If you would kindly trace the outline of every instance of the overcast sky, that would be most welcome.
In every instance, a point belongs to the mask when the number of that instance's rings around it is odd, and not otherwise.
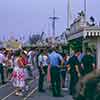
[[[51,23],[49,19],[48,20],[49,16],[52,16],[53,10],[54,7],[56,11],[56,16],[61,17],[59,18],[61,19],[57,20],[56,27],[56,32],[59,33],[63,32],[65,30],[67,22],[67,0],[0,0],[0,38],[1,38],[6,35],[7,38],[9,36],[12,31],[15,36],[20,36],[25,35],[25,37],[28,37],[28,34],[33,33],[31,32],[41,33],[41,31],[46,31],[44,32],[50,33],[52,32],[51,25]],[[92,15],[95,17],[97,22],[99,22],[100,20],[100,0],[87,0],[87,17],[88,17]],[[77,12],[81,11],[83,8],[84,3],[82,2],[85,0],[71,0],[72,18],[74,18],[77,14]]]

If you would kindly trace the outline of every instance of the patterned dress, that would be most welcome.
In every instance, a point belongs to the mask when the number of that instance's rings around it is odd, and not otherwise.
[[[12,76],[13,86],[15,87],[17,87],[21,88],[25,86],[25,77],[24,68],[22,68],[18,66],[18,62],[19,58],[16,58],[15,61],[15,65]]]

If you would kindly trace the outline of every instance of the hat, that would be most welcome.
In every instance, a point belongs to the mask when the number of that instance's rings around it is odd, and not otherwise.
[[[25,51],[24,52],[27,56],[27,51]]]

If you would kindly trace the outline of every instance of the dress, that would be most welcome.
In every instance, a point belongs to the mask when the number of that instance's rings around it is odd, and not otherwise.
[[[18,62],[19,58],[16,58],[15,61],[15,66],[13,71],[12,78],[13,85],[14,87],[18,87],[21,88],[25,86],[25,76],[24,69],[19,67],[18,64]]]

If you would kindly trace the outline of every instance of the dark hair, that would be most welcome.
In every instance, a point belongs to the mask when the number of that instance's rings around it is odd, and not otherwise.
[[[91,48],[86,48],[86,54],[88,52],[92,53],[92,52]]]
[[[62,56],[64,57],[69,54],[66,53],[63,53]]]
[[[14,52],[14,56],[16,56],[16,57],[20,56],[21,52],[21,50],[17,50]]]
[[[40,49],[40,53],[43,53],[44,50],[42,49]]]
[[[75,49],[74,51],[75,53],[80,52],[80,49]]]
[[[52,51],[52,49],[50,48],[48,48],[48,52],[51,53]]]
[[[26,55],[24,51],[21,51],[21,54]]]

